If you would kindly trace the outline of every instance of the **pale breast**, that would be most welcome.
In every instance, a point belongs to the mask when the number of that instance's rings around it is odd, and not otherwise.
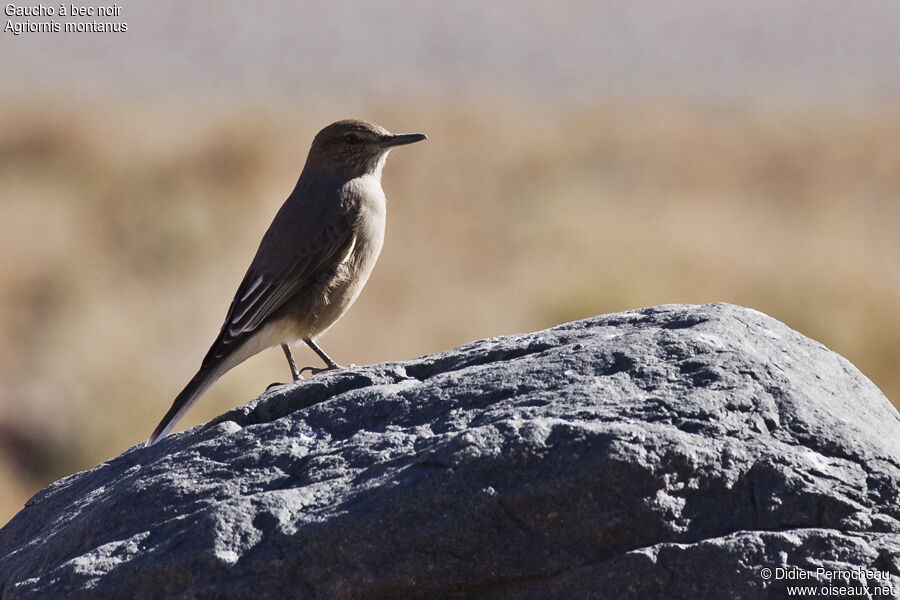
[[[356,179],[346,185],[355,187],[350,191],[357,201],[353,240],[323,292],[326,300],[315,316],[311,328],[315,331],[315,335],[321,334],[337,321],[355,301],[371,274],[380,253],[383,244],[386,216],[386,203],[384,194],[379,181],[371,175]]]

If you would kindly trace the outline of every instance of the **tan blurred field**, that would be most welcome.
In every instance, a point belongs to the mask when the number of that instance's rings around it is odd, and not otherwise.
[[[264,230],[297,178],[313,134],[332,119],[351,116],[369,118],[395,131],[426,131],[430,141],[392,153],[383,182],[389,199],[387,239],[381,260],[357,305],[321,342],[339,362],[359,364],[409,358],[482,337],[537,329],[595,314],[664,303],[728,301],[762,310],[848,357],[895,402],[900,396],[900,107],[875,101],[850,104],[759,103],[728,107],[659,100],[559,107],[436,98],[413,108],[379,101],[365,114],[337,114],[340,107],[285,102],[177,105],[172,102],[119,108],[112,103],[69,107],[5,106],[0,129],[0,389],[0,524],[13,515],[30,494],[59,476],[94,465],[145,439],[177,393],[199,365]],[[280,351],[270,350],[227,374],[180,424],[188,427],[258,395],[269,383],[290,377]],[[311,352],[300,350],[299,361],[317,365]]]

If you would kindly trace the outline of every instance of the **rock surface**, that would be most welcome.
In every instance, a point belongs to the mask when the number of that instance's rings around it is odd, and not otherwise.
[[[274,390],[210,422],[148,448],[136,447],[97,468],[62,479],[39,493],[0,533],[0,598],[216,599],[349,598],[780,598],[791,585],[900,587],[900,417],[880,391],[845,359],[761,313],[726,304],[699,306],[665,306],[591,318],[535,333],[477,341],[431,357],[330,372]]]

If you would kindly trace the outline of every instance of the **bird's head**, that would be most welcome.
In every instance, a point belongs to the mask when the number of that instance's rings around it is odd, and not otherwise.
[[[382,168],[387,155],[393,147],[412,143],[427,139],[425,135],[420,133],[406,134],[394,134],[375,124],[359,120],[343,120],[328,125],[315,136],[308,157],[305,170],[312,169],[332,172],[342,178],[351,179],[368,174],[373,174],[380,178]]]

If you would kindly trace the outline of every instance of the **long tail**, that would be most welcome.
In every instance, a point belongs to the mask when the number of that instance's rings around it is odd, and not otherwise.
[[[171,407],[159,423],[146,443],[146,447],[154,444],[160,439],[167,435],[176,424],[201,396],[222,374],[222,369],[202,367],[175,399]]]

